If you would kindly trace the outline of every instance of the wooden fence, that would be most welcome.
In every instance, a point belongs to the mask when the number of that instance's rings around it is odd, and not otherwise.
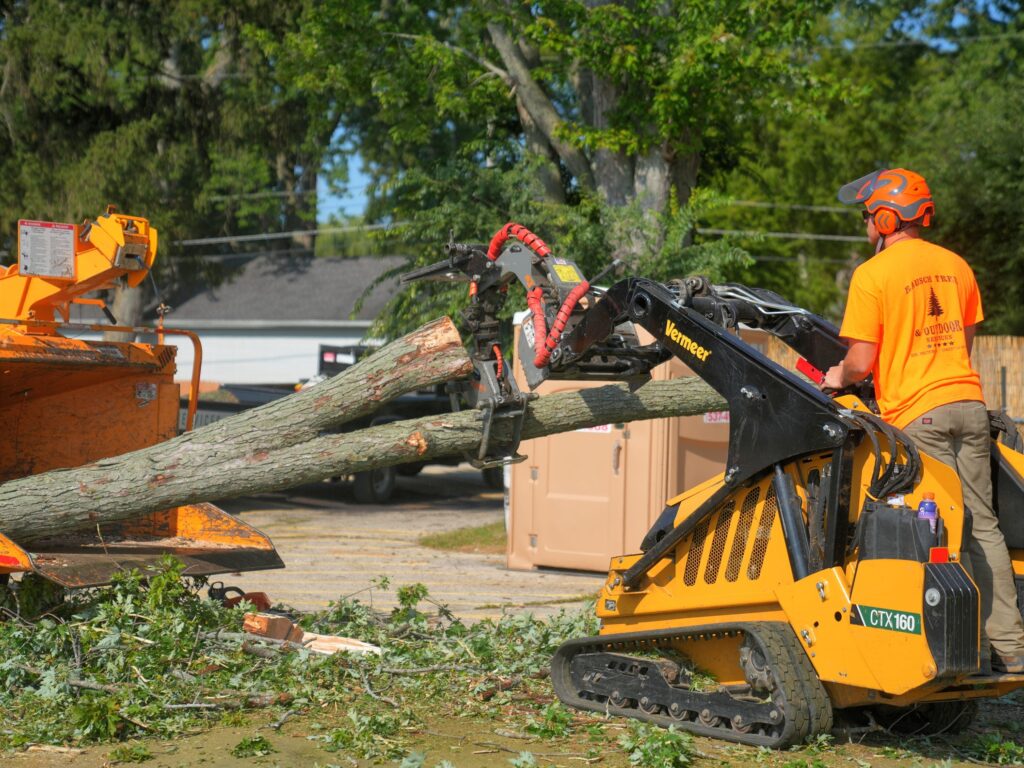
[[[972,361],[975,368],[980,373],[986,404],[991,409],[1005,408],[1011,416],[1019,420],[1024,418],[1024,337],[1012,336],[977,336],[974,342]],[[798,355],[778,339],[764,334],[764,349],[767,356],[791,370],[795,367]]]

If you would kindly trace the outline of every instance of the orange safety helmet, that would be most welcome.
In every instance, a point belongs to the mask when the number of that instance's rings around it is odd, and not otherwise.
[[[838,193],[839,201],[846,204],[864,203],[867,211],[874,216],[876,229],[883,237],[892,234],[908,223],[919,221],[920,226],[929,227],[935,212],[935,206],[928,186],[924,178],[913,171],[899,168],[876,171],[841,187]]]

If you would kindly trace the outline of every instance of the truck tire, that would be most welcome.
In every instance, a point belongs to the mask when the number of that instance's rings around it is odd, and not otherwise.
[[[499,490],[504,487],[504,467],[490,467],[482,470],[482,477],[485,485],[490,489]]]
[[[396,469],[390,466],[354,474],[353,492],[356,502],[363,504],[384,504],[390,500],[396,487]]]

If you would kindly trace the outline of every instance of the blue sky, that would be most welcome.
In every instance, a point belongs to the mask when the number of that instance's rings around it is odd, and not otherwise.
[[[337,195],[330,192],[323,176],[319,176],[317,193],[318,205],[317,220],[321,223],[328,221],[332,214],[343,214],[349,216],[361,215],[364,211],[366,206],[366,189],[369,182],[369,177],[361,171],[362,161],[358,156],[350,156],[348,163],[348,175],[349,179],[348,192],[343,195]]]

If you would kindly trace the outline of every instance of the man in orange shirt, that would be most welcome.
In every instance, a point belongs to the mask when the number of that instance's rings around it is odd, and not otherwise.
[[[1017,606],[1013,572],[1007,548],[992,506],[989,421],[978,374],[971,368],[970,355],[976,325],[984,316],[974,272],[960,256],[920,238],[920,227],[929,227],[935,208],[926,180],[910,170],[894,169],[875,172],[840,188],[839,201],[849,204],[863,203],[868,239],[876,255],[854,270],[840,334],[850,343],[845,360],[827,371],[822,388],[840,390],[873,374],[876,397],[883,418],[910,436],[921,450],[955,469],[961,480],[965,508],[972,514],[973,530],[968,544],[969,566],[981,595],[983,668],[987,666],[985,634],[993,647],[992,665],[997,671],[1024,672],[1024,624]]]

